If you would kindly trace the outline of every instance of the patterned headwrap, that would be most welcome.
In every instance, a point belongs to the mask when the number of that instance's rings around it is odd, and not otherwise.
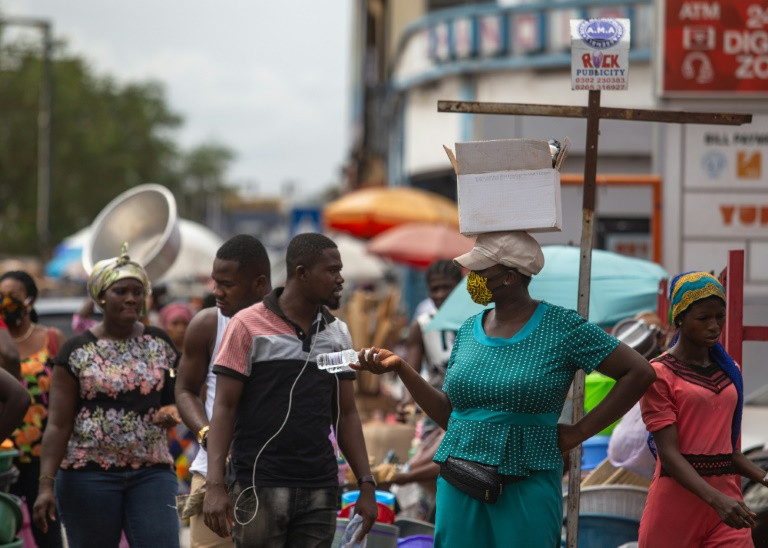
[[[188,322],[192,319],[193,314],[189,307],[181,303],[174,302],[168,304],[161,308],[159,314],[161,322],[161,326],[165,327],[178,319],[186,320]]]
[[[131,278],[139,280],[144,287],[145,297],[151,293],[151,283],[147,274],[142,265],[130,259],[127,252],[127,243],[123,243],[121,247],[121,253],[119,257],[99,261],[94,266],[87,284],[87,289],[88,293],[93,300],[98,302],[99,296],[104,291],[116,282],[122,279]]]
[[[713,296],[717,296],[726,302],[725,290],[718,280],[710,273],[693,271],[680,274],[671,280],[670,287],[670,307],[669,316],[671,324],[693,303]],[[738,440],[741,432],[741,427],[743,407],[743,380],[740,368],[719,341],[709,351],[711,359],[720,366],[732,381],[737,391],[738,398],[732,421],[731,439],[733,448],[737,449]],[[648,442],[654,457],[656,454],[656,448],[651,434],[649,434]],[[671,342],[670,347],[676,343],[679,337],[679,330]]]
[[[673,279],[670,286],[670,302],[669,319],[670,323],[674,323],[678,316],[688,308],[693,302],[710,297],[716,296],[726,303],[725,291],[723,287],[717,279],[711,274],[704,272],[697,272],[693,271],[680,274]]]

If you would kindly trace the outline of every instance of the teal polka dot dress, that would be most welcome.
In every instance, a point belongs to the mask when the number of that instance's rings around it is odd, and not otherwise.
[[[596,325],[589,323],[574,311],[541,301],[525,326],[513,338],[507,339],[486,336],[482,326],[485,311],[467,320],[459,330],[448,366],[443,388],[454,409],[445,435],[433,460],[440,462],[451,456],[498,466],[499,474],[527,476],[536,471],[562,469],[562,458],[558,448],[556,423],[577,368],[591,373],[620,343]],[[512,424],[483,420],[467,420],[467,410],[478,410],[547,416],[546,424]]]

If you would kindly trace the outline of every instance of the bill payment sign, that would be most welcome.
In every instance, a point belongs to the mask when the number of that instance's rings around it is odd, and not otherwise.
[[[626,90],[628,86],[630,35],[630,19],[618,19],[598,18],[600,19],[570,20],[571,40],[571,52],[572,90]]]

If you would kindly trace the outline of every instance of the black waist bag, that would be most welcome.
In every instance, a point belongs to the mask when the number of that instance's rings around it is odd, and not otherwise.
[[[503,490],[504,480],[499,474],[498,467],[457,458],[449,456],[441,465],[440,475],[449,483],[466,494],[479,501],[491,504],[496,502]]]

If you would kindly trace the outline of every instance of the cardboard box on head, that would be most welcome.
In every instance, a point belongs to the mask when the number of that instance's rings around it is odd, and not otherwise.
[[[561,231],[562,215],[559,172],[570,148],[570,140],[566,137],[563,141],[553,163],[553,155],[548,141],[532,139],[512,139],[456,143],[456,154],[448,147],[444,147],[457,175],[460,232],[465,235],[475,235],[480,233],[513,230],[522,230],[530,232]]]

